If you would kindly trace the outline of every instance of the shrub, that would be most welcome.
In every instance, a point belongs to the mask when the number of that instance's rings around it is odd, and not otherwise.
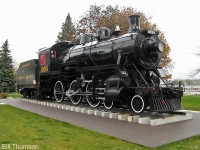
[[[7,93],[0,93],[0,99],[4,99],[8,97],[10,95]]]

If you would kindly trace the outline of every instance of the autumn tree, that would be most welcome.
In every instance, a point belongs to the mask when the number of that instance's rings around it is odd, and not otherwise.
[[[122,7],[121,10],[117,4],[115,7],[111,6],[110,5],[106,7],[102,5],[91,5],[88,11],[82,16],[81,17],[79,22],[77,26],[78,28],[77,34],[83,33],[89,30],[90,31],[95,33],[99,27],[103,27],[104,26],[110,28],[112,31],[116,25],[119,25],[122,31],[122,35],[128,32],[129,25],[128,22],[128,17],[133,14],[136,14],[140,16],[140,25],[141,29],[145,29],[145,28],[157,31],[159,32],[159,36],[161,40],[165,45],[165,49],[161,60],[160,65],[161,66],[163,67],[166,74],[166,79],[171,77],[171,76],[168,71],[172,66],[171,60],[169,56],[170,48],[170,47],[167,41],[163,32],[159,30],[156,24],[151,22],[151,17],[147,17],[144,13],[135,9],[131,7]]]
[[[10,53],[11,53],[11,49],[10,51],[8,41],[7,39],[3,44],[1,48],[0,49],[0,92],[13,92],[15,89],[15,82],[13,66],[13,62],[12,57]]]
[[[75,28],[69,13],[68,14],[64,23],[62,23],[62,28],[61,26],[62,31],[58,33],[58,34],[57,38],[56,43],[66,41],[72,41],[74,39],[75,35]]]

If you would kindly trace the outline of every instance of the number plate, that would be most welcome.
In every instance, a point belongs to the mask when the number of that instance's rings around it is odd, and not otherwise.
[[[149,30],[147,30],[147,33],[150,34],[156,34],[155,31]]]
[[[48,65],[43,65],[45,66],[40,66],[40,73],[47,73],[48,71]]]

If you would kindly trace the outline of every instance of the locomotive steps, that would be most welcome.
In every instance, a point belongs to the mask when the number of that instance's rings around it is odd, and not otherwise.
[[[62,109],[79,113],[83,113],[85,114],[92,115],[114,119],[136,123],[153,126],[156,126],[170,123],[187,120],[193,119],[193,116],[186,111],[185,110],[181,111],[176,111],[179,112],[185,112],[185,115],[171,114],[166,113],[160,114],[154,112],[154,113],[143,115],[145,114],[133,114],[117,112],[105,111],[105,110],[90,108],[84,107],[74,106],[63,104],[53,103],[40,101],[36,100],[24,99],[18,99],[24,102],[27,102],[42,105],[55,108]]]

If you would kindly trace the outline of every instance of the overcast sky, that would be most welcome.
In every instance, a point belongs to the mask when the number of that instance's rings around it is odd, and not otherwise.
[[[153,16],[152,22],[157,24],[160,29],[164,32],[171,48],[170,56],[172,59],[174,64],[173,75],[173,79],[180,78],[188,78],[187,74],[200,65],[200,57],[195,56],[194,53],[200,51],[200,0],[134,0],[84,0],[86,1],[74,0],[70,1],[64,0],[0,0],[0,45],[2,45],[5,40],[8,38],[13,58],[18,62],[22,62],[30,59],[37,58],[36,52],[37,52],[39,48],[45,47],[49,47],[54,44],[58,33],[61,29],[62,22],[64,22],[68,12],[71,14],[73,21],[78,20],[81,15],[88,10],[90,5],[95,4],[101,4],[106,5],[110,4],[114,6],[116,5],[123,6],[130,6],[144,12],[148,16]]]

